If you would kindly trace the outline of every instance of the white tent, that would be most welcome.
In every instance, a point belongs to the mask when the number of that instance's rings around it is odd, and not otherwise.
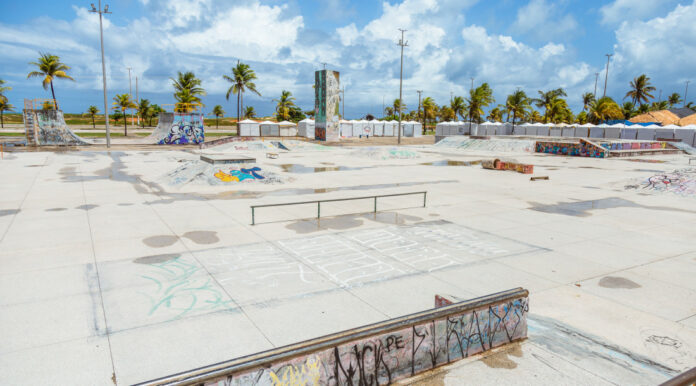
[[[600,126],[593,125],[593,124],[588,123],[584,125],[582,125],[588,127],[589,131],[589,138],[604,138],[605,132],[604,128]]]
[[[374,136],[383,136],[384,134],[384,122],[376,120],[374,120],[370,123],[372,127],[372,132]]]
[[[539,136],[549,136],[550,134],[550,129],[551,125],[538,122],[533,124],[536,128],[536,135]]]
[[[264,121],[260,123],[260,128],[261,136],[279,136],[280,132],[278,123],[269,121]]]
[[[617,123],[618,124],[611,125],[611,127],[616,127],[620,129],[620,139],[636,140],[638,131],[637,125],[633,125],[627,126],[626,125]]]
[[[352,135],[352,128],[353,126],[351,121],[344,120],[340,120],[339,123],[339,132],[341,137],[351,137]]]
[[[516,128],[516,133],[517,131],[521,135],[536,135],[536,128],[533,124],[526,122],[519,125],[519,131]]]
[[[640,125],[631,125],[636,128],[637,132],[636,139],[639,140],[646,140],[651,141],[655,140],[655,135],[656,133],[654,128],[650,127],[644,127]],[[655,125],[651,125],[649,126],[653,126]]]
[[[674,125],[667,125],[660,128],[655,129],[656,133],[656,138],[665,139],[674,139],[675,132],[675,128],[676,129],[681,127]]]
[[[385,121],[384,124],[384,136],[395,136],[396,132],[395,127],[398,123],[394,121],[389,120],[391,121]]]
[[[311,138],[315,138],[315,122],[311,119],[307,118],[298,122],[298,134],[300,137]]]
[[[459,135],[478,135],[478,126],[468,122],[461,121],[457,121],[454,126],[451,127],[450,130]]]
[[[680,130],[691,130],[695,132],[694,138],[693,139],[690,145],[696,147],[696,125],[689,125],[687,126],[682,126]]]
[[[288,121],[283,121],[278,123],[279,127],[279,135],[283,137],[296,136],[297,136],[298,132],[297,126],[293,123]]]
[[[575,127],[568,125],[570,124],[562,123],[558,123],[560,124],[556,124],[556,126],[561,128],[561,136],[564,137],[574,137],[575,135]]]
[[[260,130],[259,123],[252,120],[246,119],[239,122],[240,132],[240,136],[260,136]]]
[[[551,126],[549,130],[549,135],[553,137],[561,137],[562,135],[562,127],[557,126],[553,125],[555,126]]]
[[[422,137],[423,127],[422,128],[422,123],[416,121],[412,121],[409,123],[412,123],[414,128],[413,135],[415,137]]]
[[[364,130],[367,122],[366,121],[358,120],[353,120],[351,121],[352,125],[352,136],[354,137],[358,137],[362,135],[364,135]]]
[[[597,127],[600,127],[604,129],[605,136],[603,137],[610,139],[620,139],[621,129],[622,128],[610,126],[606,124],[601,124]]]
[[[584,138],[588,138],[590,134],[590,127],[586,125],[576,125],[574,128],[574,137]]]
[[[446,122],[440,122],[436,124],[436,128],[435,133],[436,136],[444,136],[449,135],[449,126],[453,123],[448,121]]]
[[[694,141],[696,133],[696,126],[691,126],[679,127],[674,129],[674,138],[679,139],[684,143],[691,145],[696,145]]]

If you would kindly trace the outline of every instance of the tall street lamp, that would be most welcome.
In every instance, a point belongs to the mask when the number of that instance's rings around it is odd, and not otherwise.
[[[405,46],[408,46],[408,42],[404,40],[404,33],[407,30],[401,29],[398,30],[401,31],[401,38],[398,44],[401,48],[401,53],[400,76],[399,101],[399,109],[398,132],[398,144],[401,145],[401,127],[403,106],[402,95],[403,70],[403,51]]]
[[[614,55],[612,54],[605,54],[606,57],[607,55],[607,61],[605,79],[604,92],[603,97],[606,97],[606,93],[608,77],[609,65],[610,57]]]
[[[102,10],[101,4],[101,0],[99,0],[98,3],[99,9],[95,8],[94,4],[92,3],[90,12],[99,14],[100,30],[101,54],[102,65],[103,81],[103,88],[104,110],[105,121],[106,135],[106,140],[107,148],[111,147],[110,146],[110,133],[108,112],[107,97],[107,88],[105,68],[104,50],[103,33],[103,24],[102,22],[103,14],[112,14],[108,10],[109,8],[108,3]]]

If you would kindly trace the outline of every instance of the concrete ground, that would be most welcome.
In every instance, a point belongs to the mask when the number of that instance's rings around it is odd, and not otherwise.
[[[560,157],[529,153],[470,151],[435,146],[295,148],[273,160],[239,143],[239,148],[208,149],[204,152],[256,156],[260,174],[274,178],[214,184],[211,175],[180,181],[169,177],[198,161],[198,149],[159,151],[150,147],[143,151],[84,148],[79,151],[5,153],[0,168],[0,384],[37,383],[101,385],[135,383],[433,307],[435,293],[466,299],[520,286],[530,290],[529,339],[486,358],[457,363],[423,382],[487,384],[655,384],[696,365],[696,195],[687,155],[641,157],[637,160]],[[254,214],[259,225],[251,226],[251,205],[419,191],[427,191],[427,206],[420,195],[379,199],[379,214],[372,214],[373,199],[322,204],[322,220],[300,220],[316,215],[316,205],[261,208]],[[499,156],[535,165],[535,176],[550,176],[548,181],[530,181],[530,175],[482,169],[475,161]],[[647,178],[668,174],[652,181],[672,181],[646,185]]]

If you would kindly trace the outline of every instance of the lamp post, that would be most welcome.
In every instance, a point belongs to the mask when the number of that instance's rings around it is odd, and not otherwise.
[[[402,95],[403,71],[403,51],[405,46],[408,46],[408,42],[404,40],[404,33],[407,30],[401,29],[398,30],[401,31],[401,38],[398,44],[401,48],[400,76],[399,99],[399,109],[398,132],[398,143],[400,146],[401,140],[401,126],[403,106]]]
[[[687,101],[688,85],[689,85],[690,81],[687,80],[686,83],[686,85],[684,97],[684,107],[686,107]]]
[[[607,55],[607,61],[605,79],[604,92],[603,97],[606,97],[606,93],[608,77],[609,65],[610,57],[614,55],[612,54],[605,54],[606,57]]]
[[[106,140],[107,148],[111,147],[110,146],[110,133],[108,112],[107,97],[107,87],[105,69],[104,49],[103,34],[103,24],[102,22],[103,14],[112,14],[108,10],[109,7],[107,3],[103,9],[101,7],[101,0],[98,1],[99,9],[95,8],[94,4],[92,3],[90,12],[99,14],[100,32],[101,54],[102,65],[103,81],[103,88],[104,110],[105,121],[106,135]]]
[[[596,99],[597,95],[597,87],[599,72],[595,73],[595,84],[593,97]]]

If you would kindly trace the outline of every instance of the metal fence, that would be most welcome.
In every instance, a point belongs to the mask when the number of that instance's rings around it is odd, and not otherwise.
[[[378,198],[401,196],[423,194],[423,207],[426,206],[427,191],[422,191],[420,192],[399,193],[380,195],[356,197],[334,199],[306,201],[298,202],[273,204],[255,205],[251,205],[252,221],[252,225],[256,225],[255,218],[255,209],[258,208],[271,207],[295,205],[312,204],[317,203],[317,213],[316,217],[318,220],[321,216],[321,203],[344,201],[372,199],[374,200],[374,206],[373,213],[377,213],[377,208]]]

